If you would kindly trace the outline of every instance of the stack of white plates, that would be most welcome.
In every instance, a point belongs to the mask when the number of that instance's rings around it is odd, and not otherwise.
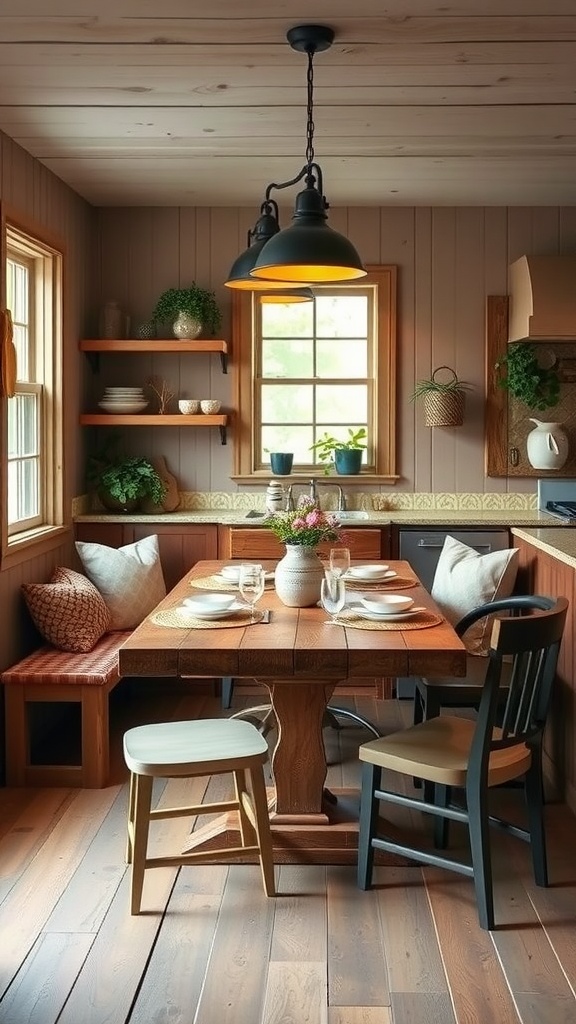
[[[98,403],[100,408],[109,413],[125,414],[142,412],[148,405],[142,387],[107,387],[102,400]]]

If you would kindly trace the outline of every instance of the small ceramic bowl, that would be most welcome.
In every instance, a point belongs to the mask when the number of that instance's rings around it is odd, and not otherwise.
[[[225,611],[233,605],[236,599],[234,595],[210,593],[198,595],[184,599],[184,604],[189,608],[193,610],[204,611],[212,611],[216,612]]]
[[[397,595],[381,594],[374,594],[369,597],[365,597],[361,598],[361,603],[368,611],[382,615],[399,613],[408,611],[414,603],[413,598]]]
[[[388,570],[389,566],[385,564],[374,564],[370,565],[354,566],[350,568],[349,573],[353,577],[366,580],[377,579],[383,576]]]
[[[200,406],[202,413],[207,414],[217,414],[219,411],[222,403],[218,400],[200,400]]]
[[[197,414],[199,410],[200,406],[199,400],[187,399],[178,400],[178,406],[179,410],[182,414],[189,415]]]

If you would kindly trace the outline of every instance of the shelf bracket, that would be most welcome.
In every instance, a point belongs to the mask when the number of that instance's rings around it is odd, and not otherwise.
[[[228,366],[228,355],[226,351],[221,351],[220,354],[221,365],[223,374],[227,374]],[[225,441],[222,442],[225,443]]]
[[[222,445],[226,445],[227,441],[226,428],[225,424],[218,427],[220,433],[221,443]]]

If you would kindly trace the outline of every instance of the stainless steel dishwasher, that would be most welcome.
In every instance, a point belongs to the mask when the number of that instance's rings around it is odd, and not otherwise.
[[[399,558],[408,561],[427,590],[431,590],[437,565],[446,536],[451,536],[482,554],[508,548],[510,544],[509,531],[505,528],[498,528],[475,530],[452,530],[444,528],[431,528],[423,529],[416,527],[400,529],[399,534]],[[412,698],[414,694],[414,683],[411,677],[401,677],[397,679],[396,693],[399,698]]]

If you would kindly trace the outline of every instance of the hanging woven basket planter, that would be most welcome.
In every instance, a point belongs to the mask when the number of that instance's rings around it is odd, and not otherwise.
[[[471,389],[472,385],[459,379],[453,369],[443,365],[434,370],[430,379],[418,382],[412,396],[413,400],[423,398],[424,403],[425,423],[426,427],[454,427],[463,425],[465,404],[465,392]],[[447,371],[452,377],[443,381],[436,378],[441,371]]]

